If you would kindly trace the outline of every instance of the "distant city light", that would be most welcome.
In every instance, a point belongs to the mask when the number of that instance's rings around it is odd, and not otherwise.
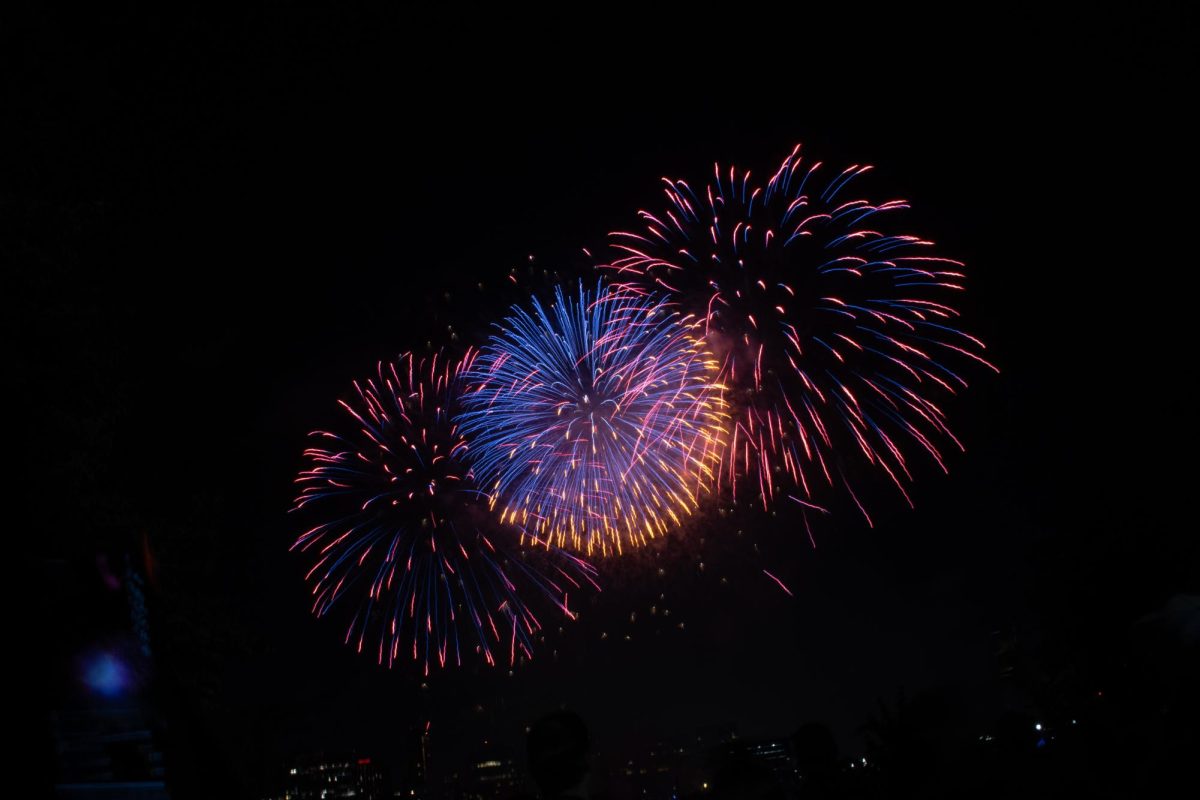
[[[1044,726],[1040,723],[1036,723],[1034,727],[1036,731],[1042,731]]]
[[[132,686],[132,677],[126,665],[112,653],[105,652],[89,656],[84,664],[83,681],[89,688],[103,695],[111,697],[122,693]]]

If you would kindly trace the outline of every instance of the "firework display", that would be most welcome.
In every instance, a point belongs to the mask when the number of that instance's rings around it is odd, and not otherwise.
[[[597,585],[595,568],[581,557],[612,558],[677,530],[711,491],[769,510],[779,501],[795,502],[807,527],[812,513],[828,513],[830,497],[842,491],[872,524],[856,488],[862,473],[882,475],[909,504],[915,456],[946,470],[946,446],[962,449],[942,406],[967,385],[973,367],[1000,371],[984,356],[985,344],[961,328],[955,299],[966,285],[962,262],[939,254],[930,240],[894,229],[908,201],[855,199],[850,190],[871,166],[855,165],[831,172],[801,159],[799,145],[764,182],[737,168],[716,166],[705,186],[664,178],[665,209],[641,213],[641,228],[611,233],[607,251],[591,261],[604,276],[592,287],[558,283],[558,273],[529,265],[509,271],[504,289],[530,299],[516,303],[480,349],[453,360],[441,353],[384,363],[340,405],[353,421],[341,433],[314,431],[293,512],[314,517],[292,548],[309,558],[314,612],[320,617],[342,609],[349,619],[345,641],[389,666],[412,659],[424,670],[461,663],[472,651],[489,666],[531,656],[542,625],[531,606],[541,603],[572,620],[571,594]],[[444,321],[455,342],[456,294],[445,291]],[[762,577],[790,597],[793,590],[775,571],[760,569]],[[553,278],[554,297],[544,305],[534,287]],[[473,290],[497,302],[481,280]]]
[[[716,380],[718,363],[702,341],[699,317],[683,314],[662,299],[599,286],[590,292],[581,285],[571,296],[558,289],[549,310],[535,299],[528,309],[516,307],[468,369],[460,419],[475,474],[501,519],[532,533],[535,539],[592,554],[611,555],[665,533],[696,509],[702,492],[714,481],[728,427],[722,388]]]
[[[881,471],[911,505],[906,485],[911,479],[910,452],[921,451],[945,470],[944,444],[960,448],[938,398],[968,386],[960,364],[994,366],[983,357],[984,343],[959,328],[953,297],[964,289],[963,263],[938,255],[929,239],[889,231],[893,219],[910,206],[902,199],[879,202],[849,198],[851,184],[872,167],[853,165],[828,176],[819,163],[804,164],[798,145],[764,184],[751,179],[751,173],[717,165],[707,186],[694,187],[682,180],[664,179],[667,207],[659,213],[641,212],[642,229],[611,233],[611,250],[601,266],[622,290],[650,295],[664,291],[702,319],[703,333],[722,362],[721,380],[730,387],[732,417],[729,447],[721,467],[722,482],[735,494],[746,483],[764,508],[783,495],[810,511],[822,511],[821,487],[844,487],[870,522],[845,472],[854,459]]]
[[[596,587],[593,568],[579,558],[553,549],[516,550],[520,532],[495,520],[473,480],[466,457],[468,443],[453,418],[464,373],[470,370],[478,354],[470,352],[460,361],[439,354],[422,359],[411,354],[378,366],[375,377],[354,384],[354,398],[339,403],[350,418],[342,433],[314,431],[314,444],[303,453],[309,466],[300,473],[293,513],[320,515],[321,521],[298,537],[292,549],[309,556],[314,612],[319,617],[343,607],[350,618],[344,640],[389,667],[410,657],[428,674],[431,666],[459,665],[472,649],[486,664],[513,663],[519,655],[532,657],[533,638],[542,625],[528,602],[543,600],[571,619],[570,594],[586,585]]]

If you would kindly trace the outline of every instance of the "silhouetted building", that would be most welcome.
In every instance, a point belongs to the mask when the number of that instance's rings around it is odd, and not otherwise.
[[[59,643],[61,660],[72,665],[54,688],[53,711],[48,715],[54,744],[54,795],[61,798],[129,798],[155,800],[167,798],[164,763],[157,722],[159,716],[151,704],[152,655],[142,565],[129,556],[96,555],[93,562],[58,562],[48,571],[53,595],[76,609],[72,614],[87,618],[86,635],[67,637]]]
[[[795,780],[796,770],[795,760],[789,743],[783,740],[744,740],[737,744],[748,757],[772,772],[783,782],[787,784]]]
[[[399,781],[393,796],[404,798],[416,798],[420,800],[426,800],[433,795],[430,778],[431,762],[431,732],[429,722],[417,729],[410,730],[402,743],[398,769],[395,777]]]
[[[55,791],[59,798],[130,798],[134,800],[164,800],[168,797],[163,780],[164,774],[163,757],[156,744],[152,732],[146,727],[144,713],[138,707],[122,707],[57,713],[52,716],[52,727],[55,740],[58,773]]]
[[[785,740],[748,740],[742,739],[729,742],[719,748],[715,758],[711,759],[712,769],[711,787],[715,789],[718,796],[727,797],[738,797],[743,796],[764,797],[795,796],[799,781],[792,749]]]
[[[504,800],[528,790],[526,777],[516,760],[506,752],[494,746],[487,746],[469,761],[465,768],[448,776],[447,789],[450,800]]]
[[[279,800],[334,800],[340,798],[354,798],[358,800],[382,800],[386,796],[381,771],[369,758],[356,756],[336,757],[314,756],[298,759],[288,768],[284,783],[285,789],[279,796]]]
[[[686,748],[681,745],[660,741],[651,746],[645,755],[629,759],[622,770],[633,797],[642,798],[646,800],[671,800],[685,793],[681,788],[689,754]]]

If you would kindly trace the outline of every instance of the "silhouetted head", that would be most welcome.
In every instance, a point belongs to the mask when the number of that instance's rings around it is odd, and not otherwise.
[[[527,752],[530,773],[544,797],[553,797],[564,793],[582,783],[589,769],[588,761],[589,739],[586,725],[578,715],[569,711],[559,711],[542,718],[533,725],[527,737]]]

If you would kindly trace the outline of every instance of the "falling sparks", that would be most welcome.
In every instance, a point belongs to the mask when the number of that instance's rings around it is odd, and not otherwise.
[[[594,568],[577,557],[552,548],[520,553],[496,544],[519,544],[520,534],[513,526],[496,523],[476,485],[467,460],[468,442],[453,419],[466,372],[478,355],[470,351],[461,361],[450,361],[441,353],[423,359],[407,353],[392,363],[379,363],[374,377],[355,383],[352,400],[338,402],[353,421],[342,433],[313,431],[314,444],[303,452],[308,465],[295,480],[300,488],[292,510],[296,515],[321,514],[321,521],[299,536],[291,548],[313,561],[305,579],[311,582],[314,613],[321,618],[339,607],[349,616],[344,642],[390,667],[409,657],[428,675],[431,668],[462,664],[465,649],[492,666],[503,660],[511,667],[519,656],[530,658],[540,622],[523,598],[541,597],[569,619],[575,616],[568,603],[570,592],[596,586]]]
[[[887,223],[910,206],[905,200],[844,199],[850,184],[872,168],[857,164],[829,176],[818,163],[804,165],[798,145],[764,185],[736,168],[715,167],[707,186],[697,192],[684,180],[664,179],[665,213],[641,212],[643,229],[612,233],[608,262],[600,264],[622,290],[642,294],[667,290],[683,309],[697,311],[709,344],[721,361],[720,382],[729,387],[731,439],[719,469],[720,484],[736,494],[748,488],[765,510],[778,495],[795,499],[805,515],[825,512],[822,489],[845,489],[869,521],[844,472],[856,460],[878,471],[911,504],[906,486],[912,479],[909,452],[920,452],[945,471],[944,447],[962,447],[950,428],[939,397],[967,387],[959,362],[999,370],[983,356],[984,343],[957,327],[958,312],[947,297],[964,289],[963,263],[936,255],[932,242],[918,236],[884,232]]]
[[[720,365],[703,343],[700,321],[653,297],[600,287],[588,292],[581,284],[573,297],[558,290],[549,310],[535,299],[528,309],[516,307],[467,371],[460,427],[471,440],[470,457],[477,477],[504,521],[520,526],[540,540],[591,554],[612,555],[668,532],[698,507],[700,497],[716,480],[728,422],[722,387],[716,379]]]

